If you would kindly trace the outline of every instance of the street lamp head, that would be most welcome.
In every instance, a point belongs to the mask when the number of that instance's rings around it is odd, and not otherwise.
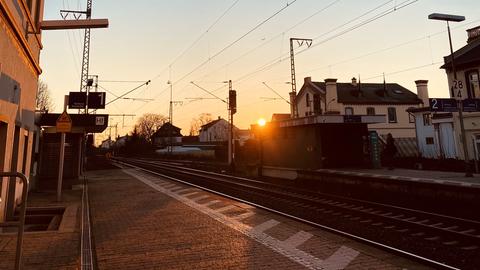
[[[433,13],[428,16],[428,19],[434,20],[449,21],[456,22],[460,22],[465,20],[465,18],[464,16],[445,14],[437,13]]]

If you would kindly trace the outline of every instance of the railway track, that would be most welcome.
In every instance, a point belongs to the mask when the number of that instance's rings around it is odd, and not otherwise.
[[[368,243],[376,245],[382,248],[391,250],[424,262],[437,268],[454,269],[478,269],[480,262],[480,222],[389,205],[331,195],[308,190],[293,188],[261,181],[231,176],[188,168],[179,163],[120,158],[116,161],[152,172],[174,177],[198,186],[250,202],[275,211]]]

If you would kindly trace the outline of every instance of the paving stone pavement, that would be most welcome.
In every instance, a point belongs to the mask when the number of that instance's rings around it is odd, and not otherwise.
[[[73,209],[61,223],[61,229],[57,231],[31,232],[24,233],[23,269],[27,270],[32,269],[46,270],[57,269],[79,269],[80,253],[80,216],[81,191],[64,191],[63,201],[59,203],[56,202],[56,197],[55,193],[30,193],[27,205],[31,207],[61,206],[72,207],[68,209]],[[0,269],[10,270],[14,269],[15,261],[15,254],[17,239],[17,233],[0,233]]]
[[[197,189],[134,170],[106,170],[89,173],[89,191],[92,222],[92,229],[98,269],[309,269],[424,269],[428,268],[405,259],[350,240],[257,208]]]

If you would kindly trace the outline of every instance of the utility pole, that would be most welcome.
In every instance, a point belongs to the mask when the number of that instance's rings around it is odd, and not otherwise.
[[[172,154],[173,152],[173,107],[176,105],[181,105],[184,103],[181,101],[174,101],[173,98],[173,84],[170,80],[166,83],[170,85],[170,97],[169,116],[169,122],[171,126],[171,129],[169,133],[169,145],[167,153]]]
[[[312,45],[313,40],[311,39],[297,38],[290,38],[290,49],[291,71],[291,82],[292,90],[290,93],[290,97],[291,117],[293,118],[297,118],[298,116],[298,109],[296,103],[296,81],[295,68],[295,64],[294,55],[295,57],[294,48],[294,41],[298,41],[297,42],[300,48],[304,43],[306,44],[308,48]]]
[[[236,91],[234,90],[233,89],[231,80],[228,81],[229,85],[229,91],[228,108],[230,120],[229,144],[229,164],[233,172],[235,169],[235,150],[234,133],[233,116],[236,112],[237,108],[236,99]]]
[[[196,84],[195,82],[191,81],[190,83],[217,99],[227,104],[228,114],[228,115],[230,119],[230,126],[228,148],[229,151],[228,156],[228,162],[232,169],[234,169],[234,146],[232,145],[233,141],[233,116],[236,112],[237,110],[236,99],[236,91],[232,89],[232,82],[231,80],[223,82],[229,84],[229,96],[228,101],[225,100],[221,98],[204,88]]]
[[[459,87],[463,83],[457,79],[457,72],[455,66],[455,59],[451,37],[449,22],[460,22],[465,20],[464,16],[445,14],[433,13],[427,17],[432,20],[437,20],[446,21],[448,34],[450,51],[451,55],[452,70],[454,78],[451,88],[451,93],[452,97],[456,98],[459,109],[459,117],[461,133],[461,137],[464,157],[465,167],[465,177],[473,177],[469,160],[466,134],[464,125],[463,108],[463,101],[464,97],[461,91],[463,87]],[[466,93],[467,99],[468,97],[468,93]],[[460,95],[457,94],[459,91]]]

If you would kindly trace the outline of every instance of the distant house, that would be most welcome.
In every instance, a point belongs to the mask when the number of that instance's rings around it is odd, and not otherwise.
[[[229,130],[230,126],[229,122],[224,119],[220,117],[218,119],[210,122],[202,126],[199,133],[199,142],[223,142],[229,140]],[[233,126],[234,132],[235,132],[239,129]]]
[[[152,141],[155,146],[163,148],[171,145],[175,146],[180,145],[182,144],[182,140],[181,129],[173,125],[169,122],[168,122],[164,124],[153,134],[152,139]]]
[[[113,146],[114,142],[109,138],[107,139],[102,141],[100,147],[100,148],[105,149],[109,149]]]
[[[323,82],[315,82],[309,77],[304,79],[304,84],[298,93],[296,98],[296,102],[299,117],[304,117],[312,115],[329,114],[352,115],[386,115],[388,120],[384,123],[374,124],[369,125],[369,130],[374,130],[381,135],[385,135],[390,133],[396,138],[415,138],[415,129],[413,117],[410,117],[406,110],[410,108],[416,108],[421,106],[424,102],[416,94],[396,83],[363,83],[357,82],[356,78],[352,78],[352,81],[347,83],[337,83],[337,79],[327,79]]]
[[[210,122],[202,126],[200,130],[199,137],[199,142],[225,142],[229,140],[229,135],[230,123],[224,119],[219,117],[218,119]],[[243,130],[236,128],[238,127],[233,126],[233,136],[234,140],[237,140],[240,145],[243,145],[251,136],[250,130]]]

